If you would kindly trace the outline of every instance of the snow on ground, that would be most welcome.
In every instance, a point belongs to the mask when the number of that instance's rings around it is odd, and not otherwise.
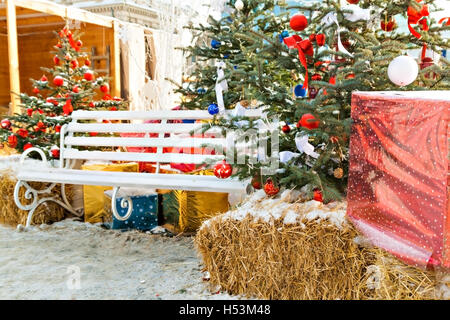
[[[171,238],[134,231],[126,232],[107,230],[95,225],[70,220],[66,220],[50,225],[33,226],[23,232],[11,227],[0,225],[0,299],[237,299],[225,293],[214,294],[208,288],[207,283],[202,280],[201,266],[194,248],[192,237],[175,237]]]

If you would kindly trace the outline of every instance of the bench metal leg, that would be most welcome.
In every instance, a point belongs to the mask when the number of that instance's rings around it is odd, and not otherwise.
[[[77,213],[70,204],[66,196],[65,191],[65,185],[61,183],[61,194],[62,202],[56,197],[47,197],[39,199],[39,194],[49,194],[56,185],[56,183],[51,184],[49,187],[43,190],[37,190],[33,188],[25,181],[19,180],[16,184],[14,192],[14,198],[15,202],[19,209],[21,209],[25,211],[29,211],[27,216],[26,227],[30,226],[34,212],[40,205],[46,202],[54,202],[70,212],[76,215]],[[33,200],[32,203],[25,205],[21,203],[19,196],[19,192],[22,187],[26,188],[24,196],[26,200]]]
[[[133,208],[133,203],[131,197],[127,196],[122,197],[122,199],[120,203],[121,208],[128,208],[127,212],[124,216],[120,216],[120,215],[117,210],[117,201],[116,201],[120,187],[115,187],[114,186],[111,200],[111,204],[112,212],[115,218],[120,221],[126,221],[131,215]]]

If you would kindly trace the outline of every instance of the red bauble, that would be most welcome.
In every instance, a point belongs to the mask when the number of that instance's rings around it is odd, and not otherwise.
[[[100,91],[104,93],[110,92],[109,91],[109,86],[106,84],[100,86]]]
[[[92,71],[86,71],[88,72],[84,73],[84,76],[83,76],[85,80],[90,81],[92,81],[94,79],[94,75]]]
[[[330,77],[329,82],[331,84],[335,85],[336,83],[336,78],[337,77],[334,76]]]
[[[275,186],[272,181],[271,179],[268,179],[265,184],[264,186],[264,190],[265,192],[268,196],[272,196],[276,195],[280,191],[279,187]]]
[[[89,105],[89,107],[94,108],[95,106],[94,102],[90,102]]]
[[[54,127],[55,131],[55,132],[59,133],[61,130],[62,126],[61,125],[57,125]]]
[[[8,143],[9,147],[14,148],[16,147],[18,143],[18,139],[16,135],[11,135],[9,136],[8,137]]]
[[[325,43],[325,35],[323,34],[318,34],[317,36],[316,34],[315,40],[316,38],[316,42],[318,46],[323,46]]]
[[[1,127],[2,129],[6,129],[7,130],[11,128],[11,124],[10,120],[6,119],[3,119],[1,122]]]
[[[261,181],[261,177],[256,176],[252,179],[251,184],[254,189],[258,189],[258,190],[262,188]]]
[[[307,18],[302,14],[296,14],[290,18],[290,27],[295,31],[301,31],[305,29],[307,27],[308,23]]]
[[[25,111],[27,111],[27,115],[30,116],[32,116],[33,112],[33,109],[29,108]]]
[[[314,74],[311,78],[312,80],[317,81],[322,80],[322,76],[319,74]]]
[[[109,94],[105,94],[102,98],[102,100],[112,100],[111,96]]]
[[[55,65],[59,65],[60,64],[60,60],[58,56],[55,55],[53,58],[53,61]]]
[[[214,167],[214,174],[217,178],[221,179],[225,179],[230,177],[232,173],[232,166],[229,164],[224,160],[221,162],[217,163]]]
[[[34,87],[32,91],[34,94],[37,94],[41,91],[36,87]]]
[[[63,109],[64,115],[70,115],[73,111],[73,107],[71,103],[71,100],[69,99],[68,98],[64,106],[63,105]]]
[[[98,135],[98,132],[89,132],[89,135],[93,137]]]
[[[91,64],[90,60],[88,59],[87,58],[84,62],[84,63],[86,66],[90,66]]]
[[[385,21],[381,21],[381,29],[384,31],[389,32],[396,28],[396,23],[394,19],[392,18],[386,23]]]
[[[286,134],[290,132],[291,130],[290,126],[286,124],[286,126],[285,124],[282,128],[282,131]]]
[[[117,107],[113,106],[112,107],[111,106],[109,110],[112,111],[117,111],[118,110]]]
[[[76,60],[72,60],[71,63],[71,68],[74,69],[78,67],[78,61]]]
[[[57,146],[53,146],[50,151],[51,154],[53,158],[58,159],[59,159],[60,155],[60,150]]]
[[[17,132],[17,134],[23,138],[26,138],[28,135],[28,131],[26,129],[20,128]]]
[[[60,76],[56,76],[53,80],[53,84],[57,86],[62,86],[64,83],[64,79]]]
[[[359,2],[359,0],[347,0],[348,3],[353,4],[358,4]]]
[[[81,40],[77,40],[76,42],[76,46],[80,48],[81,48],[83,44]]]
[[[322,193],[320,190],[317,189],[315,190],[314,191],[313,199],[316,201],[323,202]]]
[[[47,82],[48,80],[48,78],[44,75],[43,75],[40,80],[42,82]]]
[[[297,127],[304,127],[308,129],[315,129],[319,127],[319,122],[313,115],[308,113],[303,115],[297,125]],[[311,120],[315,120],[316,121],[311,121]]]
[[[79,93],[80,90],[78,86],[76,85],[72,88],[72,92],[77,93]]]
[[[310,34],[309,39],[311,42],[317,41],[316,40],[316,35],[314,34]]]
[[[40,120],[37,124],[37,127],[40,129],[45,129],[46,127],[46,125],[41,121]]]
[[[28,149],[33,147],[33,145],[32,144],[28,142],[29,143],[26,143],[23,147],[23,151],[27,150]]]

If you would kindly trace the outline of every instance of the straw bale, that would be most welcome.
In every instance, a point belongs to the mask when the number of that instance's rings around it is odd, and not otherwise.
[[[203,224],[196,236],[195,243],[204,266],[204,270],[209,272],[211,285],[233,294],[262,299],[316,300],[352,299],[433,299],[438,298],[436,291],[438,282],[434,273],[409,266],[380,249],[358,243],[355,239],[362,237],[348,221],[341,225],[330,223],[329,219],[318,218],[308,219],[308,212],[299,212],[308,206],[297,204],[287,205],[281,201],[273,200],[273,206],[268,205],[269,201],[265,200],[259,204],[254,202],[246,206],[252,210],[276,210],[284,205],[283,214],[280,218],[263,219],[264,214],[253,212],[242,218],[234,218],[230,212],[211,219]],[[288,210],[296,210],[300,218],[294,223],[286,224],[285,217]],[[339,209],[346,208],[344,203],[334,207]]]
[[[27,219],[28,211],[20,210],[16,205],[14,201],[14,189],[17,181],[12,170],[4,170],[0,172],[0,223],[12,225],[14,226],[20,224],[25,225]],[[55,203],[53,202],[45,202],[38,207],[33,216],[32,223],[33,224],[53,223],[64,219],[65,215],[64,209]],[[44,189],[50,184],[35,182],[29,185],[38,190]],[[30,203],[33,200],[25,200],[24,196],[25,188],[21,188],[20,193],[19,192],[23,204]],[[71,186],[66,186],[66,194],[69,200],[72,198],[72,191]],[[61,194],[61,190],[57,185],[52,191],[52,196]],[[43,194],[40,197],[50,196],[49,195]]]

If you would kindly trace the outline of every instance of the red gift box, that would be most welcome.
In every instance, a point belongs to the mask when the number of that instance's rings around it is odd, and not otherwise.
[[[450,242],[448,238],[450,227],[450,212],[448,206],[448,114],[450,106],[450,91],[418,91],[416,92],[354,92],[352,98],[352,126],[350,144],[350,158],[347,213],[350,220],[373,244],[386,250],[408,263],[423,267],[441,267],[450,268]]]
[[[205,147],[198,148],[190,147],[163,147],[163,153],[174,153],[197,154],[215,155],[214,149]],[[205,165],[201,164],[177,163],[170,163],[171,168],[187,173],[205,168]],[[157,147],[126,147],[127,152],[146,153],[157,153]],[[156,172],[156,163],[144,162],[139,162],[139,172],[145,172],[152,173]],[[143,137],[156,138],[160,137],[158,133],[137,133],[121,133],[121,137],[132,137],[145,138]],[[191,136],[190,134],[179,134],[180,139],[182,136],[186,138],[194,137],[201,138],[214,138],[214,134],[204,133]],[[147,120],[143,123],[161,123],[161,120]],[[169,120],[168,123],[181,123],[183,120]],[[166,133],[164,137],[169,137],[170,133]]]

